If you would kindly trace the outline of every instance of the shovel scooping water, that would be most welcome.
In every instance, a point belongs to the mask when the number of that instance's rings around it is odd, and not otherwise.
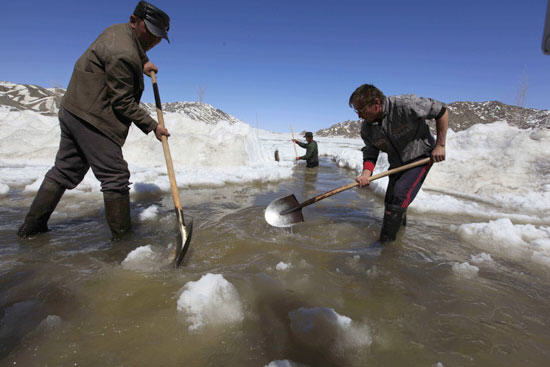
[[[314,197],[302,203],[298,202],[294,194],[272,201],[265,210],[265,220],[271,225],[277,227],[288,227],[304,221],[303,213],[301,209],[307,206],[346,190],[353,188],[359,185],[357,181],[325,193]],[[368,181],[373,181],[380,178],[409,169],[426,164],[430,162],[430,158],[426,158],[394,169],[386,171],[370,177]]]
[[[161,139],[169,178],[173,200],[174,202],[178,228],[176,243],[170,256],[170,260],[174,265],[175,267],[179,267],[189,247],[191,239],[193,224],[192,217],[186,225],[181,205],[171,156],[168,143],[166,136],[162,136]],[[160,97],[157,84],[156,75],[154,71],[151,71],[151,75],[155,99],[158,121],[160,126],[164,128],[164,122]]]

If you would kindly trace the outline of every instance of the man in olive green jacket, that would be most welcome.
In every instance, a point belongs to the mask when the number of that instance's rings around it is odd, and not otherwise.
[[[312,168],[317,167],[319,164],[317,143],[313,140],[313,136],[312,132],[306,132],[304,136],[306,139],[307,143],[303,143],[295,139],[291,139],[301,147],[306,149],[306,154],[302,156],[296,157],[296,160],[306,160],[306,168]]]
[[[143,73],[149,75],[151,71],[158,72],[158,68],[148,60],[146,52],[156,46],[164,37],[168,42],[169,17],[163,11],[144,1],[140,1],[131,16],[129,23],[117,24],[107,28],[90,46],[76,62],[70,82],[61,104],[59,115],[61,131],[61,140],[54,167],[48,171],[25,219],[18,232],[21,238],[47,231],[47,222],[65,190],[74,188],[81,182],[90,167],[100,182],[104,198],[106,218],[115,240],[130,230],[129,181],[130,174],[122,153],[122,148],[132,122],[146,134],[153,130],[157,139],[169,135],[168,131],[157,123],[139,104],[144,87]]]

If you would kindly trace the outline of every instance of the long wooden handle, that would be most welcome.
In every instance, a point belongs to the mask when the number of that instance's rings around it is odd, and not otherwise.
[[[295,152],[295,156],[298,157],[297,153],[296,142],[294,142],[294,135],[292,126],[290,123],[291,135],[293,140],[293,144]],[[297,162],[298,167],[300,163],[298,159]]]
[[[167,168],[171,189],[174,204],[176,208],[181,209],[180,199],[176,182],[174,170],[171,156],[169,148],[168,141],[166,136],[161,136],[161,140],[162,144]],[[151,71],[151,75],[153,86],[158,122],[161,127],[165,127],[160,98],[156,77],[156,73],[153,71]]]
[[[299,205],[299,209],[304,207],[312,204],[346,190],[353,188],[359,185],[359,182],[354,182],[317,196],[310,199],[306,201]],[[426,158],[421,160],[410,163],[406,165],[377,174],[373,176],[369,177],[369,182],[373,181],[386,176],[406,170],[415,167],[426,164],[430,162],[430,158]]]

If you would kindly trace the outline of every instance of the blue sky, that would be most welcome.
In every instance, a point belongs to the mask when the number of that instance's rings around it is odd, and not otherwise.
[[[524,80],[527,84],[526,107],[550,109],[550,56],[542,55],[541,44],[547,0],[504,1],[500,0],[422,1],[233,1],[228,2],[204,0],[197,2],[157,0],[151,2],[167,12],[171,17],[170,44],[164,42],[149,52],[150,59],[160,68],[158,79],[163,102],[198,100],[198,86],[205,87],[204,100],[254,126],[275,131],[288,131],[291,122],[295,131],[308,130],[314,131],[340,121],[357,118],[347,104],[350,93],[362,83],[374,83],[387,95],[413,93],[447,102],[462,100],[480,101],[495,100],[516,105],[518,89]],[[126,22],[138,1],[84,1],[51,0],[43,2],[9,1],[2,4],[0,79],[20,83],[67,87],[75,61],[104,28],[112,24]],[[150,85],[147,80],[143,101],[153,101]]]

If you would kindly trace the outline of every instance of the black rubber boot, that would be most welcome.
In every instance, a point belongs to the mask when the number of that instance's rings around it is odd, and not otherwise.
[[[30,236],[48,231],[47,223],[52,213],[55,209],[65,190],[65,188],[49,178],[44,178],[44,179],[37,193],[25,218],[24,223],[19,227],[17,235],[21,238],[26,238]]]
[[[129,233],[131,226],[129,193],[127,192],[122,193],[120,192],[107,191],[103,193],[104,197],[105,213],[108,224],[112,234],[112,240],[119,240]]]
[[[403,220],[403,214],[405,213],[405,209],[401,208],[400,206],[394,205],[386,205],[384,215],[382,228],[380,236],[380,241],[383,243],[395,241],[396,237]]]
[[[407,225],[407,213],[406,208],[403,212],[402,221],[402,225],[405,226]]]

